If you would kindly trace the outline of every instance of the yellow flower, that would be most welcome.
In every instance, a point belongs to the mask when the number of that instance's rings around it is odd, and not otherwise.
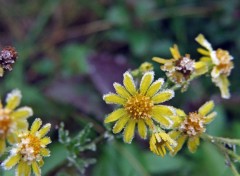
[[[153,120],[160,124],[163,128],[170,128],[173,123],[168,117],[175,114],[175,110],[173,107],[159,104],[171,99],[174,95],[173,91],[169,89],[159,91],[164,83],[163,79],[159,79],[153,83],[154,76],[154,72],[146,72],[143,76],[141,80],[139,88],[137,88],[131,74],[127,72],[123,74],[124,79],[123,82],[124,86],[114,82],[114,87],[117,94],[111,93],[104,95],[103,98],[107,104],[119,104],[121,107],[110,114],[106,118],[104,122],[108,123],[117,121],[113,129],[113,133],[119,133],[125,126],[124,133],[124,141],[130,144],[134,136],[135,129],[136,123],[138,126],[138,132],[141,138],[145,139],[147,135],[147,125],[152,129],[154,128],[154,124]]]
[[[178,109],[177,112],[177,116],[179,117],[175,117],[182,120],[178,120],[173,131],[169,132],[169,134],[172,138],[176,140],[177,144],[177,145],[172,153],[174,155],[181,149],[185,141],[188,140],[187,144],[190,151],[190,152],[194,153],[196,150],[200,142],[200,135],[206,131],[206,124],[210,123],[216,115],[216,112],[211,112],[214,106],[214,102],[212,101],[208,101],[210,102],[207,102],[199,108],[198,112],[190,112],[187,116],[182,110]]]
[[[27,118],[33,115],[33,110],[29,107],[23,107],[16,109],[17,106],[19,106],[21,99],[22,96],[20,91],[18,90],[14,90],[8,94],[6,100],[6,104],[5,108],[0,101],[0,155],[4,153],[6,146],[6,138],[9,143],[14,143],[16,139],[16,135],[15,132],[20,129],[27,129],[28,125]]]
[[[163,157],[166,155],[166,147],[169,151],[173,152],[173,146],[174,148],[177,144],[169,135],[164,132],[157,132],[153,133],[150,139],[150,150],[157,155],[159,155]]]
[[[199,53],[203,54],[203,56],[201,60],[209,64],[209,67],[212,67],[211,72],[212,81],[214,82],[216,86],[220,88],[221,94],[222,97],[228,99],[226,98],[230,98],[229,87],[230,84],[227,77],[229,76],[234,66],[232,61],[230,61],[234,58],[230,55],[228,51],[220,49],[214,50],[213,50],[211,45],[205,38],[202,34],[200,34],[196,37],[196,41],[206,49],[200,48],[198,50]]]
[[[50,156],[50,151],[45,146],[52,142],[51,141],[49,137],[45,137],[45,135],[49,132],[51,125],[49,123],[45,125],[39,130],[40,126],[41,128],[42,123],[41,119],[37,118],[33,123],[29,132],[29,130],[20,131],[18,134],[18,141],[13,147],[10,152],[10,156],[2,163],[3,168],[7,170],[8,170],[17,165],[16,172],[16,176],[30,176],[31,174],[31,168],[36,176],[40,176],[41,175],[41,171],[40,167],[44,164],[42,157],[46,157]]]
[[[136,77],[140,77],[145,73],[151,71],[153,71],[153,65],[152,64],[148,62],[145,62],[141,64],[140,67],[132,71],[131,72],[132,76],[135,78]]]
[[[155,57],[154,56],[153,60],[161,64],[163,64],[160,68],[164,71],[165,71],[168,78],[173,82],[178,85],[183,86],[182,92],[183,91],[185,91],[188,86],[189,82],[194,76],[198,76],[207,72],[207,67],[205,63],[203,62],[195,62],[195,61],[191,59],[189,54],[184,55],[186,56],[181,56],[178,49],[177,45],[174,45],[170,50],[172,54],[173,58],[171,59],[166,59]]]

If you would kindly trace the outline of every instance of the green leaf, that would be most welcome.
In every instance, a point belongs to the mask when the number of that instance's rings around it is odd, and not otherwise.
[[[60,127],[58,132],[59,136],[58,135],[59,139],[59,142],[65,145],[70,142],[69,133],[69,131],[68,130],[64,130],[64,123],[62,123],[64,122],[60,123]]]
[[[51,152],[51,153],[50,157],[45,158],[44,161],[45,163],[43,167],[42,168],[42,174],[44,175],[51,171],[55,168],[57,168],[57,166],[59,166],[66,160],[67,156],[67,152],[65,147],[59,143],[53,143],[55,144],[51,144],[49,148]]]
[[[129,13],[128,12],[124,6],[115,6],[111,8],[110,9],[107,13],[106,15],[106,19],[110,22],[114,24],[128,26],[130,23]]]
[[[151,174],[157,174],[171,172],[176,172],[177,170],[181,170],[186,164],[187,166],[187,162],[183,157],[179,156],[172,157],[168,155],[163,158],[154,154],[151,152],[144,152],[143,156],[145,161],[144,166],[145,166],[147,170],[149,170]]]
[[[197,169],[196,169],[199,173],[199,175],[216,175],[227,176],[231,175],[230,169],[225,165],[225,159],[223,154],[219,153],[219,152],[216,147],[208,143],[202,143],[201,151],[198,152],[201,152],[202,160],[197,164],[199,165]]]
[[[82,174],[84,174],[86,168],[90,165],[95,163],[97,161],[93,158],[87,158],[81,157],[80,159],[79,155],[86,150],[90,150],[94,151],[96,150],[96,146],[94,142],[93,143],[89,137],[90,131],[91,133],[92,124],[88,124],[75,136],[73,138],[69,137],[69,131],[64,129],[64,123],[62,123],[60,124],[59,133],[59,142],[63,144],[65,147],[67,151],[67,158],[71,165],[72,165]]]
[[[151,41],[150,35],[144,32],[138,31],[140,32],[136,31],[130,33],[129,32],[130,47],[133,53],[137,56],[142,56],[148,52],[150,48],[152,40]]]
[[[102,149],[100,157],[98,160],[97,166],[96,164],[93,171],[93,175],[98,176],[113,176],[111,175],[118,176],[128,175],[135,176],[146,176],[150,174],[145,170],[145,166],[143,163],[141,156],[141,152],[142,152],[136,145],[132,144],[131,145],[119,143],[115,141],[115,142],[104,144],[103,148]]]
[[[38,61],[33,65],[33,69],[38,73],[45,75],[52,74],[54,71],[55,64],[52,59],[48,58],[42,58],[42,59]]]
[[[88,67],[87,58],[88,54],[90,53],[90,49],[85,45],[73,44],[69,44],[71,45],[66,45],[66,46],[62,48],[62,52],[61,54],[62,58],[61,61],[64,73],[68,75],[72,75],[78,73],[87,73],[89,69]]]

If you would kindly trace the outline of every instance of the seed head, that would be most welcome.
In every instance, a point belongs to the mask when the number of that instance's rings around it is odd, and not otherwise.
[[[18,56],[18,55],[14,47],[8,46],[6,47],[5,47],[1,50],[0,57],[0,65],[1,65],[3,69],[10,71],[12,70],[12,66],[15,62]]]

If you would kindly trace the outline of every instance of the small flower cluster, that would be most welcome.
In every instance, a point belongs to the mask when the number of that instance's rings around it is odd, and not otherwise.
[[[118,109],[114,111],[106,117],[104,122],[107,123],[116,122],[113,128],[113,133],[119,133],[123,130],[123,140],[127,143],[131,143],[134,136],[136,125],[139,136],[143,139],[147,139],[148,129],[151,133],[149,144],[150,144],[150,150],[154,153],[163,157],[166,153],[166,148],[174,155],[181,149],[185,140],[188,139],[188,147],[191,152],[195,152],[197,147],[199,144],[199,138],[202,133],[205,132],[206,124],[211,122],[217,113],[215,112],[208,114],[212,109],[214,105],[212,101],[207,102],[200,108],[198,112],[192,112],[187,115],[182,110],[166,105],[161,104],[175,97],[174,96],[174,91],[170,89],[163,89],[164,81],[162,78],[154,81],[154,72],[145,72],[138,87],[137,87],[130,72],[124,73],[123,86],[118,83],[114,83],[114,86],[116,93],[109,93],[103,96],[106,103],[111,104],[117,104],[121,106]]]
[[[160,78],[154,81],[154,72],[151,63],[144,63],[137,69],[132,72],[128,71],[123,74],[123,85],[116,83],[113,84],[116,93],[108,93],[103,96],[104,101],[108,104],[117,104],[118,108],[107,116],[104,121],[106,123],[115,123],[112,130],[115,134],[123,131],[123,139],[125,143],[131,143],[135,135],[136,127],[138,135],[143,139],[147,139],[150,132],[149,143],[150,150],[154,153],[163,157],[169,151],[171,155],[175,155],[182,147],[186,140],[190,152],[195,152],[200,142],[200,138],[206,131],[206,125],[213,120],[217,113],[213,111],[214,105],[214,101],[209,101],[204,104],[195,112],[189,112],[187,115],[183,110],[164,104],[174,97],[174,89],[169,87],[168,83],[164,83],[164,79]],[[182,91],[186,90],[191,80],[198,76],[211,72],[213,82],[220,88],[223,98],[229,98],[228,85],[227,77],[233,67],[232,58],[227,51],[219,49],[216,51],[212,50],[211,46],[201,34],[195,39],[208,50],[199,49],[200,53],[205,55],[198,61],[191,59],[190,55],[181,56],[178,49],[177,44],[170,48],[173,58],[169,60],[155,57],[152,60],[162,64],[161,69],[166,72],[167,78],[175,85],[172,87],[182,87]]]
[[[10,156],[0,165],[6,170],[10,169],[14,166],[17,165],[16,171],[15,175],[19,176],[23,175],[30,176],[32,167],[34,174],[38,176],[41,175],[41,171],[40,167],[44,164],[42,157],[50,156],[50,151],[45,147],[51,142],[50,138],[45,136],[50,129],[51,125],[49,124],[44,125],[39,131],[39,129],[42,123],[41,119],[35,119],[29,131],[28,128],[29,125],[27,119],[34,114],[30,107],[25,107],[17,108],[20,104],[22,96],[20,90],[14,90],[8,94],[6,98],[6,104],[4,107],[0,102],[0,157],[6,150],[6,142],[10,145],[11,149],[10,152]]]
[[[168,79],[176,85],[182,87],[182,91],[186,91],[190,81],[198,76],[203,75],[207,73],[211,73],[212,80],[216,86],[220,88],[222,98],[230,98],[229,88],[229,82],[227,77],[229,76],[234,66],[232,61],[233,57],[229,53],[228,51],[221,49],[213,50],[211,45],[205,38],[201,33],[196,38],[196,40],[200,45],[204,47],[204,49],[199,47],[198,52],[203,55],[197,62],[191,58],[189,54],[184,55],[186,56],[181,56],[178,49],[177,45],[170,49],[173,57],[172,59],[163,59],[158,57],[154,57],[153,60],[161,64],[162,64],[161,69],[165,72]]]

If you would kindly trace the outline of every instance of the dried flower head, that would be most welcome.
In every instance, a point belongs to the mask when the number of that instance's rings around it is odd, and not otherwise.
[[[229,53],[227,50],[218,49],[214,51],[211,45],[205,38],[202,34],[200,34],[196,37],[196,41],[206,49],[200,48],[198,50],[199,53],[203,54],[203,56],[201,60],[205,62],[209,65],[211,72],[212,80],[215,84],[216,86],[220,88],[221,94],[222,97],[228,99],[226,98],[230,98],[229,87],[229,82],[227,77],[230,75],[231,71],[234,67],[233,61],[232,63],[233,58]]]
[[[168,78],[173,82],[178,85],[183,87],[182,90],[183,92],[187,89],[189,82],[193,76],[198,76],[207,72],[207,68],[205,63],[203,62],[195,62],[195,61],[191,59],[189,54],[184,55],[186,56],[181,56],[178,49],[177,45],[174,45],[173,48],[170,48],[173,58],[171,59],[164,59],[156,57],[153,58],[153,60],[161,64],[163,64],[160,68],[164,71],[165,71]]]
[[[40,167],[44,164],[43,159],[43,157],[47,157],[50,156],[50,152],[46,147],[51,141],[49,137],[45,137],[45,135],[49,132],[51,125],[49,123],[45,125],[40,129],[39,128],[41,127],[42,123],[41,119],[37,118],[33,123],[31,127],[30,131],[26,130],[18,133],[18,141],[13,147],[10,152],[10,156],[2,163],[3,168],[7,170],[8,170],[17,165],[16,171],[16,175],[19,176],[30,176],[31,174],[31,169],[32,167],[34,173],[36,176],[40,176],[41,175],[41,171]]]
[[[166,155],[166,147],[169,151],[173,152],[174,151],[173,148],[176,147],[177,143],[172,139],[171,138],[169,135],[164,132],[154,132],[151,137],[149,142],[150,144],[150,150],[157,155],[159,155],[163,157]]]
[[[12,70],[12,66],[15,62],[18,56],[17,52],[16,52],[15,48],[11,47],[12,46],[8,46],[6,47],[1,50],[0,57],[0,63],[1,67],[5,70],[11,71]]]
[[[176,125],[174,130],[170,132],[169,133],[169,134],[172,138],[176,140],[177,144],[177,145],[172,153],[174,155],[181,149],[185,141],[188,140],[188,148],[192,153],[195,152],[200,142],[200,135],[206,131],[206,124],[210,123],[216,115],[216,112],[211,112],[214,106],[214,102],[212,101],[208,101],[210,102],[207,102],[199,108],[198,112],[190,112],[187,116],[182,110],[178,109],[177,112],[178,119],[182,119],[181,122]]]
[[[141,138],[145,139],[147,135],[147,124],[150,128],[154,128],[154,124],[153,120],[160,124],[163,128],[170,128],[173,123],[169,117],[175,114],[175,110],[173,107],[159,104],[169,100],[174,96],[174,92],[172,90],[168,89],[160,91],[161,88],[164,82],[163,79],[159,79],[153,83],[154,76],[154,72],[146,72],[143,76],[141,80],[139,88],[136,86],[132,76],[129,72],[125,72],[123,76],[124,78],[123,82],[124,86],[114,82],[114,87],[117,94],[111,93],[104,95],[103,98],[107,104],[119,104],[121,107],[110,114],[105,118],[105,123],[108,123],[117,121],[113,129],[113,133],[118,133],[125,128],[124,133],[124,141],[130,144],[134,136],[135,130],[135,126],[138,125],[138,132]]]
[[[28,125],[27,118],[33,115],[33,110],[29,107],[24,107],[16,109],[19,105],[22,97],[21,92],[18,90],[14,90],[8,94],[6,100],[6,105],[4,108],[0,102],[0,155],[5,151],[6,145],[6,138],[8,142],[12,144],[16,141],[16,134],[15,134],[17,130],[27,129]]]

